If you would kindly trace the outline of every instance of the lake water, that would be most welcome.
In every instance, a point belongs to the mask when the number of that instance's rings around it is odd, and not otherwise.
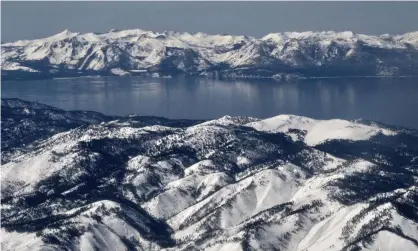
[[[418,129],[418,78],[376,78],[328,79],[306,80],[294,82],[254,81],[234,80],[224,81],[197,77],[162,79],[155,79],[115,77],[97,77],[95,78],[82,78],[29,81],[3,81],[1,88],[3,97],[15,97],[27,100],[40,102],[67,110],[92,110],[111,115],[125,115],[133,113],[140,115],[151,115],[172,118],[185,118],[202,119],[215,118],[226,115],[235,116],[239,115],[263,118],[271,117],[280,114],[293,114],[306,116],[318,119],[328,119],[333,118],[352,119],[361,118],[379,121],[383,123],[408,127]]]

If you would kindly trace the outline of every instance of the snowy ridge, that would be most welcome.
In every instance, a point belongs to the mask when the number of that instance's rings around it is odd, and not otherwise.
[[[252,118],[227,116],[211,121],[174,120],[150,117],[109,117],[91,112],[78,119],[73,112],[15,99],[2,99],[2,126],[2,135],[8,143],[2,146],[1,246],[3,250],[180,250],[280,250],[293,251],[342,250],[418,250],[418,172],[418,135],[415,131],[357,121],[331,120],[326,121],[291,115],[283,115],[263,120]],[[29,137],[24,132],[35,132],[37,138]],[[17,127],[24,120],[28,127]],[[43,129],[28,130],[30,126]]]
[[[52,77],[66,77],[88,75],[149,75],[156,74],[160,76],[185,75],[197,75],[242,78],[271,78],[275,75],[291,76],[291,78],[309,77],[344,76],[417,75],[418,36],[416,32],[395,36],[387,35],[373,36],[354,33],[350,31],[342,32],[297,32],[271,33],[260,39],[246,36],[195,34],[167,31],[161,33],[137,29],[120,31],[112,30],[106,33],[75,33],[67,30],[47,38],[31,40],[25,40],[2,44],[2,75],[9,79],[33,77],[45,78]]]

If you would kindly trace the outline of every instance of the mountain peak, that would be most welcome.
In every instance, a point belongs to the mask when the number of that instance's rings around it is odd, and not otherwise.
[[[69,29],[66,29],[61,32],[58,34],[67,35],[68,35],[72,33]]]
[[[65,30],[61,32],[49,37],[44,40],[49,41],[57,41],[67,39],[78,35],[80,33],[76,33],[69,31],[71,30],[66,29]]]

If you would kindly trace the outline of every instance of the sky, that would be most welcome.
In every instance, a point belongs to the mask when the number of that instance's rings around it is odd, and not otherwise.
[[[418,30],[418,2],[57,2],[9,2],[1,1],[1,42],[47,37],[67,29],[73,32],[106,32],[112,29],[131,29],[136,28],[161,32],[166,30],[181,31],[193,33],[200,32],[212,34],[221,34],[244,35],[260,37],[272,32],[301,31],[321,31],[326,30],[343,31],[350,30],[358,33],[373,34],[400,34]]]

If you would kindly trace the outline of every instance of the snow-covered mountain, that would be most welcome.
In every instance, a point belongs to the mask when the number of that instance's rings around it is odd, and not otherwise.
[[[151,117],[110,117],[92,112],[68,112],[44,105],[15,99],[2,99],[1,246],[2,250],[206,250],[286,250],[291,251],[354,250],[418,250],[418,131],[382,125],[374,122],[333,120],[322,121],[293,115],[280,115],[266,120],[244,117],[225,117],[209,121],[173,120]]]
[[[122,31],[112,30],[107,33],[75,33],[67,30],[47,38],[32,40],[26,40],[2,44],[2,77],[6,79],[64,77],[88,75],[137,75],[170,76],[182,74],[187,75],[199,75],[223,77],[272,78],[283,80],[296,77],[345,76],[418,75],[418,32],[413,32],[402,35],[392,36],[387,34],[378,36],[363,35],[350,32],[301,32],[271,33],[260,39],[246,36],[195,34],[168,31],[160,33],[136,29]]]

